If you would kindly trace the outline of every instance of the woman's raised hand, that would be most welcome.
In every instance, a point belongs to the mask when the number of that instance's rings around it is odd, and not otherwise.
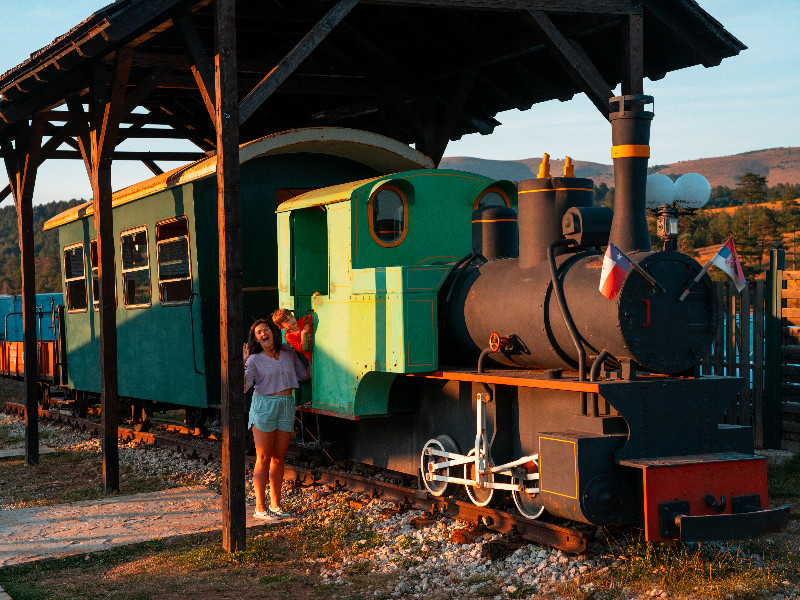
[[[245,363],[250,355],[248,343],[244,343],[243,348],[243,359]]]

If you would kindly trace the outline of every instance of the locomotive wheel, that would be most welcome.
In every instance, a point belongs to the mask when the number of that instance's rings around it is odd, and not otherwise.
[[[505,497],[504,491],[492,488],[484,488],[466,485],[466,491],[470,499],[475,505],[483,507],[495,507],[499,505]],[[464,464],[464,479],[476,480],[474,462]],[[496,480],[496,474],[490,473],[487,480],[493,484]],[[469,452],[468,456],[475,457],[475,451],[474,446]],[[494,462],[490,457],[489,462],[489,466],[494,468]]]
[[[515,504],[520,513],[525,517],[531,519],[536,519],[541,516],[544,511],[544,507],[538,493],[529,493],[523,490],[527,487],[534,487],[534,482],[536,487],[538,487],[538,482],[525,480],[514,479],[514,483],[519,483],[523,489],[522,491],[512,491],[512,496]],[[528,473],[536,473],[538,469],[535,463],[529,463],[524,466]]]
[[[441,435],[436,438],[429,440],[423,447],[421,458],[422,479],[426,489],[435,497],[452,496],[458,489],[458,484],[439,481],[429,481],[425,478],[425,474],[429,472],[429,463],[434,462],[444,462],[448,460],[443,457],[430,455],[425,452],[429,448],[444,452],[459,454],[461,453],[455,441],[449,435]],[[458,475],[455,473],[456,467],[450,467],[442,471],[443,474],[452,478]]]

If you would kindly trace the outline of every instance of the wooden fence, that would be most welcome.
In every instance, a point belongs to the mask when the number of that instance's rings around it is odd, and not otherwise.
[[[752,281],[740,294],[729,281],[719,281],[714,284],[720,310],[713,345],[702,362],[702,374],[742,377],[741,393],[731,398],[722,420],[722,423],[753,426],[754,430],[754,440],[757,447],[764,447],[764,425],[763,414],[764,392],[764,356],[765,346],[764,323],[765,299],[765,281]]]
[[[780,413],[781,448],[800,452],[800,271],[782,271],[781,300],[781,383],[780,390],[781,394]]]

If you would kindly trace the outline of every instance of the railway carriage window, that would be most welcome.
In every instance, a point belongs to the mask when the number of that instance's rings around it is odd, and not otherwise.
[[[505,192],[497,188],[489,187],[481,193],[474,203],[474,210],[487,206],[510,206],[509,200]]]
[[[368,211],[370,232],[374,240],[379,244],[386,247],[392,247],[398,245],[404,237],[407,229],[408,221],[408,203],[402,191],[395,186],[387,185],[380,188],[370,196]]]
[[[146,307],[150,305],[151,301],[150,273],[147,234],[146,227],[132,231],[122,232],[121,237],[122,270],[123,280],[123,292],[124,304],[126,308]]]
[[[75,245],[64,248],[64,268],[67,310],[71,312],[86,311],[88,306],[87,297],[85,264],[84,257],[84,249],[83,242]]]
[[[188,220],[184,217],[161,222],[156,224],[156,233],[158,260],[159,294],[162,305],[181,305],[188,304],[192,291],[192,285],[189,253]]]

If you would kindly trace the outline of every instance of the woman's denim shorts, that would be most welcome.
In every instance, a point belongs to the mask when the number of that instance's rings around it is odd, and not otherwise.
[[[253,395],[249,416],[248,429],[254,425],[258,430],[266,433],[278,430],[286,432],[292,432],[294,428],[295,406],[293,395]]]

